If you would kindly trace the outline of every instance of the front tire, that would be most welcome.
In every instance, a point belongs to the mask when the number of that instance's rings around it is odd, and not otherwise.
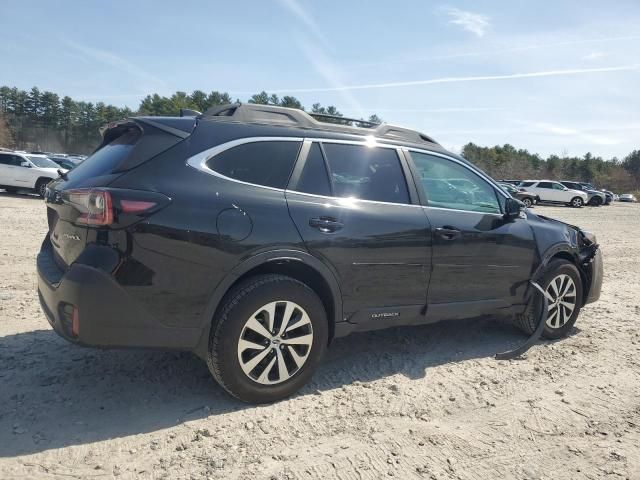
[[[534,202],[535,201],[531,198],[529,197],[525,197],[521,200],[522,202],[526,208],[530,208],[533,206]]]
[[[580,197],[575,197],[571,200],[570,205],[575,208],[579,208],[583,206],[584,204],[584,202],[582,198]]]
[[[284,275],[259,275],[245,280],[226,295],[210,334],[207,363],[212,374],[219,384],[233,396],[247,403],[269,403],[288,397],[308,382],[316,369],[327,347],[328,339],[328,328],[327,317],[323,304],[315,292],[303,283]]]
[[[603,203],[603,201],[601,197],[597,196],[594,196],[590,203],[593,206],[601,206]]]
[[[43,198],[45,197],[46,189],[47,186],[51,179],[39,179],[35,187],[35,190],[38,195]]]
[[[564,259],[554,259],[548,265],[538,284],[547,292],[549,304],[545,327],[542,336],[548,339],[556,339],[566,337],[573,327],[578,317],[582,305],[583,291],[582,282],[579,272],[574,264]],[[529,304],[523,314],[517,315],[514,319],[514,324],[525,333],[529,335],[533,333],[537,327],[540,314],[541,302],[534,298]]]

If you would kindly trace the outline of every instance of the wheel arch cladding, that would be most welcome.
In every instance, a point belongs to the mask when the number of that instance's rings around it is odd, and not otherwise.
[[[307,285],[318,295],[324,306],[327,317],[329,332],[329,343],[333,339],[335,332],[335,323],[342,321],[342,298],[338,283],[333,273],[318,259],[305,252],[280,250],[278,251],[261,253],[244,261],[225,277],[215,290],[210,301],[202,327],[202,336],[194,352],[203,358],[206,352],[210,330],[213,325],[225,297],[236,285],[255,275],[270,274],[278,274],[291,277]]]

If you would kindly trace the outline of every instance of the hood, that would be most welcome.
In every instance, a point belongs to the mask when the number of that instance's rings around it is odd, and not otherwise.
[[[52,168],[46,167],[34,167],[34,169],[45,172],[53,174],[57,176],[58,176],[58,170],[62,171],[64,173],[69,172],[67,171],[69,170],[62,167],[56,168],[50,167]]]
[[[570,193],[575,194],[585,198],[589,196],[588,195],[585,191],[570,189],[569,190]]]

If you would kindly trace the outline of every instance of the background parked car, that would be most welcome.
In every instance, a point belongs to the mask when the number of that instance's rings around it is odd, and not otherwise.
[[[523,189],[516,187],[513,184],[502,181],[498,182],[501,187],[514,198],[515,198],[523,202],[524,205],[528,208],[534,205],[536,201],[535,197],[531,194],[527,192]]]
[[[588,198],[587,193],[581,190],[575,190],[569,189],[557,181],[545,180],[525,180],[520,183],[520,187],[524,188],[528,192],[534,194],[538,202],[544,202],[568,205],[577,208],[581,207],[587,202]]]
[[[622,202],[637,202],[637,201],[636,197],[632,194],[622,194],[621,196],[620,194],[619,201]]]
[[[586,192],[588,196],[587,205],[598,206],[605,204],[606,200],[606,195],[602,192],[595,189],[591,189],[586,187],[584,183],[577,182],[571,181],[560,181],[561,184],[570,189],[576,190],[580,190]]]
[[[14,193],[20,189],[25,189],[32,190],[44,197],[46,186],[49,182],[59,176],[58,170],[64,173],[67,171],[44,155],[38,155],[15,152],[0,152],[0,188],[4,188],[7,192]]]
[[[77,163],[73,161],[69,158],[53,157],[49,157],[50,159],[60,166],[65,169],[70,170],[76,167],[79,163]]]

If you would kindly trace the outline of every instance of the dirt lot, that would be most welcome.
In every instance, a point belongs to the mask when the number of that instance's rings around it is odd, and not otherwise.
[[[598,208],[536,207],[536,211],[577,224],[596,233],[605,254],[605,281],[601,301],[585,308],[570,339],[540,343],[519,361],[496,361],[492,355],[524,340],[514,329],[489,321],[460,322],[360,334],[335,341],[313,382],[294,398],[271,406],[251,407],[230,399],[212,380],[204,363],[190,354],[149,351],[101,351],[72,346],[53,334],[39,308],[36,292],[35,256],[46,230],[45,206],[37,197],[0,194],[0,478],[292,478],[351,479],[384,477],[442,479],[548,478],[553,479],[640,478],[640,205],[620,204]]]

